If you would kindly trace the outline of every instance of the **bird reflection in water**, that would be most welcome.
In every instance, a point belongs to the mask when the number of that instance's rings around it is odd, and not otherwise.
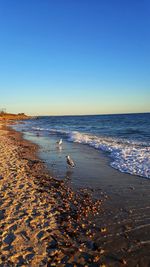
[[[62,155],[62,146],[58,146],[56,147],[57,151],[57,154],[60,159]]]
[[[59,153],[62,151],[62,146],[57,146],[57,149]]]

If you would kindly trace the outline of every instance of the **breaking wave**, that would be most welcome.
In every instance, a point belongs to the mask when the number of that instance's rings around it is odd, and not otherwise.
[[[90,134],[82,133],[78,131],[70,131],[59,129],[46,129],[38,127],[32,127],[33,130],[42,131],[48,131],[52,134],[62,135],[65,140],[72,142],[79,143],[90,146],[98,150],[102,150],[103,151],[108,152],[112,160],[110,164],[114,168],[122,172],[129,173],[133,175],[136,175],[147,178],[150,178],[150,147],[148,143],[144,142],[133,141],[125,139],[108,137],[92,135]]]

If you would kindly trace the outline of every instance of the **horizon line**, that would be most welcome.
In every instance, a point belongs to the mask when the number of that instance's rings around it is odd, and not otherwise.
[[[106,115],[104,116],[109,115],[125,115],[140,114],[146,114],[150,113],[150,111],[146,111],[148,112],[136,112],[122,113],[106,113],[102,114],[104,113],[100,114],[72,114],[68,115],[70,114],[58,115],[45,115],[47,114],[43,115],[32,115],[30,116],[37,117],[52,116],[50,117],[54,116],[52,117],[68,116],[101,116]]]

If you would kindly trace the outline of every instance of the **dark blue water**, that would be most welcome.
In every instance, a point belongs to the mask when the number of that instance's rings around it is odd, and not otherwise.
[[[119,171],[141,176],[143,177],[150,178],[150,113],[146,113],[144,114],[132,114],[110,115],[75,116],[47,116],[27,121],[22,126],[22,124],[15,126],[18,130],[22,130],[28,132],[42,133],[45,136],[56,136],[63,139],[68,142],[80,143],[85,145],[90,146],[94,149],[105,151],[111,159],[111,166]]]

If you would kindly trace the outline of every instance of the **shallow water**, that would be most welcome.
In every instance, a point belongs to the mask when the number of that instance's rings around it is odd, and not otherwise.
[[[95,149],[82,144],[68,142],[64,141],[61,148],[56,144],[57,138],[56,136],[46,137],[42,135],[38,136],[34,133],[24,133],[24,138],[35,143],[39,145],[39,156],[45,163],[51,175],[57,179],[61,180],[65,180],[73,189],[77,190],[81,188],[88,188],[94,190],[96,197],[100,197],[101,190],[106,193],[110,195],[111,194],[119,196],[121,191],[125,193],[136,182],[140,185],[143,179],[139,178],[141,177],[130,175],[131,174],[122,173],[117,170],[112,168],[109,163],[110,159],[106,156],[104,152],[100,152]],[[75,163],[75,167],[73,168],[69,167],[66,162],[66,154],[70,154]],[[144,179],[148,181],[150,180]]]
[[[36,120],[31,120],[19,125],[14,126],[16,130],[22,131],[28,134],[40,136],[39,140],[43,140],[41,144],[45,146],[46,142],[51,143],[55,142],[62,138],[63,142],[62,151],[58,154],[65,156],[69,154],[74,157],[80,167],[80,173],[82,168],[87,168],[87,161],[85,166],[81,166],[82,158],[86,153],[87,146],[92,148],[91,153],[95,153],[95,148],[99,153],[99,158],[103,151],[108,159],[107,164],[121,172],[128,173],[146,178],[150,178],[150,113],[145,114],[102,115],[101,115],[93,116],[79,116],[45,117],[40,117]],[[78,146],[73,144],[81,144],[83,145],[81,150],[86,150],[81,157],[79,152],[77,158],[75,151]],[[58,161],[60,170],[63,170],[64,163],[61,156]],[[48,152],[44,150],[42,157],[46,158],[48,156],[43,154]],[[70,152],[65,149],[72,148]],[[62,166],[60,163],[60,158],[62,162]],[[92,169],[92,164],[89,165]]]

